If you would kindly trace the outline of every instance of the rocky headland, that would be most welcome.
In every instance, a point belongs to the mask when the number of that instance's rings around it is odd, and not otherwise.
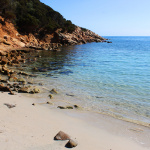
[[[40,38],[35,34],[34,36],[32,33],[24,35],[19,33],[15,27],[14,24],[8,21],[5,21],[5,25],[4,26],[1,22],[0,25],[0,50],[9,50],[20,49],[29,48],[41,50],[58,50],[58,47],[64,45],[66,45],[85,44],[88,42],[106,42],[106,39],[100,36],[89,30],[76,26],[74,32],[70,33],[66,32],[62,33],[61,30],[63,29],[58,29],[54,32],[50,34],[46,34],[41,38]],[[4,22],[4,18],[0,16],[0,21],[3,22]]]

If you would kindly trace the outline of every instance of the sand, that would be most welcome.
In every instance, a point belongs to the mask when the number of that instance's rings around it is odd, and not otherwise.
[[[98,122],[92,115],[88,115],[89,112],[81,112],[83,111],[76,112],[71,110],[67,110],[52,109],[48,106],[37,104],[36,99],[26,97],[20,94],[14,95],[10,95],[7,93],[0,93],[0,150],[63,150],[68,149],[64,147],[67,141],[54,141],[53,138],[60,130],[65,132],[78,142],[78,146],[72,149],[79,150],[146,150],[150,149],[150,147],[142,144],[133,140],[130,134],[126,133],[125,126],[122,131],[117,134],[117,129],[120,124],[117,120],[115,126],[106,116],[106,122],[104,115]],[[16,107],[9,109],[4,103],[14,104]],[[139,131],[134,133],[136,135],[143,134]],[[114,126],[114,128],[110,129],[110,126]],[[36,102],[35,106],[31,105]],[[130,132],[129,130],[126,132]]]

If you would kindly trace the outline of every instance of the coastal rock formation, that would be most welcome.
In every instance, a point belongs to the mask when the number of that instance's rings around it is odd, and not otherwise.
[[[8,21],[5,21],[5,24],[0,23],[0,56],[5,54],[1,51],[15,49],[28,48],[42,50],[59,50],[59,47],[63,45],[67,45],[84,44],[88,42],[106,42],[106,39],[100,36],[89,30],[76,26],[74,32],[70,33],[66,32],[62,32],[62,29],[60,28],[53,32],[54,33],[45,34],[42,38],[38,35],[39,33],[38,32],[34,35],[31,33],[24,35],[20,34],[15,27],[14,24]],[[0,16],[1,23],[2,22],[4,22],[4,18]]]
[[[91,31],[86,29],[84,29],[80,27],[76,27],[75,31],[72,33],[56,33],[57,37],[56,39],[58,39],[58,42],[64,44],[62,45],[66,44],[69,45],[82,44],[86,44],[88,42],[103,42],[107,39],[105,39]]]

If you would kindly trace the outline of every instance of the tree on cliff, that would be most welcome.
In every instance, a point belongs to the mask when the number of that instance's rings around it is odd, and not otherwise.
[[[4,20],[8,19],[14,22],[18,30],[23,33],[39,33],[39,35],[43,35],[46,33],[51,33],[58,29],[58,28],[62,28],[63,30],[61,31],[66,32],[72,32],[74,31],[76,26],[70,21],[66,20],[61,14],[55,11],[50,7],[42,3],[38,0],[0,0],[0,9],[1,15],[6,19]]]
[[[9,19],[10,20],[15,18],[15,12],[14,14],[15,10],[15,4],[14,0],[0,0],[0,13],[4,18],[4,23],[6,19],[7,21]]]

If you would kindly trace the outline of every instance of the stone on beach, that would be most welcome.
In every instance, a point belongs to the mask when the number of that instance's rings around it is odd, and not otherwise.
[[[67,108],[63,106],[59,106],[56,108],[65,109]]]
[[[82,107],[80,106],[75,104],[74,107],[75,109],[82,110]]]
[[[73,109],[73,107],[71,106],[66,106],[66,109]]]
[[[15,107],[16,107],[16,105],[8,104],[9,103],[4,103],[4,105],[6,105],[9,109]]]
[[[15,95],[14,92],[10,91],[9,95],[10,94],[11,95]]]
[[[4,84],[0,84],[0,91],[6,92],[10,92],[11,91],[9,87],[8,86],[4,86]]]
[[[54,140],[70,140],[70,136],[62,131],[58,132],[56,136],[55,135]]]
[[[77,142],[71,139],[70,139],[65,146],[67,148],[72,148],[77,146],[79,144]]]
[[[64,109],[73,109],[73,106],[65,106],[67,107],[62,106],[58,106],[57,108]]]
[[[53,103],[48,101],[47,100],[46,104],[53,105]]]

